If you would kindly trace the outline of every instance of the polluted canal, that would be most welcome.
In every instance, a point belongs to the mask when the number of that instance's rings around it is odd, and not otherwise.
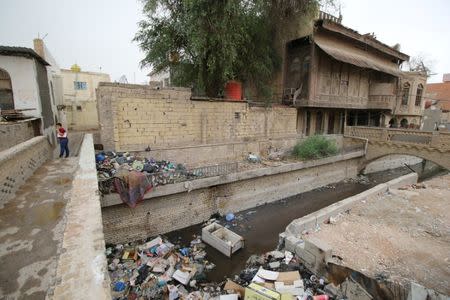
[[[278,201],[226,216],[212,216],[208,223],[216,222],[244,238],[246,246],[228,257],[214,248],[201,242],[200,238],[204,224],[199,224],[165,234],[161,237],[151,237],[139,243],[107,246],[107,255],[114,299],[127,299],[142,296],[147,299],[163,299],[163,294],[169,295],[169,299],[177,299],[179,295],[187,295],[191,290],[190,296],[182,299],[205,299],[205,293],[211,296],[221,295],[224,282],[228,279],[246,286],[252,279],[259,267],[253,268],[249,278],[244,279],[250,265],[255,266],[255,262],[261,259],[260,255],[266,253],[266,259],[256,265],[268,267],[268,262],[276,263],[268,252],[277,248],[279,233],[283,232],[290,222],[346,198],[362,192],[376,185],[409,173],[414,169],[420,175],[422,180],[438,174],[439,170],[423,173],[420,163],[412,168],[407,167],[381,172],[346,180]],[[281,264],[283,271],[299,270],[302,278],[310,278],[311,274],[295,257],[291,263]],[[305,291],[309,290],[311,295],[324,294],[311,280],[304,279]],[[183,284],[173,285],[173,279]],[[311,296],[301,299],[316,299]],[[203,291],[198,291],[199,285]]]
[[[206,274],[208,281],[221,282],[227,277],[231,278],[239,273],[245,266],[246,262],[251,255],[258,254],[273,250],[277,247],[279,233],[283,232],[289,223],[295,219],[300,218],[348,197],[358,194],[378,184],[383,183],[411,172],[409,168],[403,167],[397,169],[370,174],[354,180],[346,180],[281,200],[237,213],[233,221],[229,222],[223,217],[216,219],[219,223],[245,238],[245,247],[236,252],[230,259],[215,249],[207,245],[206,249],[208,260],[217,266]],[[194,237],[200,235],[203,224],[199,224],[165,234],[169,239],[181,245],[188,245]],[[421,168],[420,163],[412,168],[421,175]],[[429,172],[420,178],[424,179],[432,176],[437,172]]]

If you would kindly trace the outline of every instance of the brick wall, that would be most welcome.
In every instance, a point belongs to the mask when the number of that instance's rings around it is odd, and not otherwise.
[[[16,145],[26,141],[34,137],[35,136],[33,126],[33,121],[28,120],[26,121],[22,121],[11,123],[13,122],[0,122],[0,151],[2,151]]]
[[[204,179],[205,185],[199,184],[196,189],[197,180],[191,182],[192,190],[182,192],[174,185],[161,187],[166,190],[173,188],[171,192],[144,200],[137,208],[132,209],[123,204],[118,204],[107,206],[111,199],[106,201],[102,200],[104,206],[102,207],[103,225],[106,243],[120,243],[137,240],[179,229],[205,221],[214,213],[218,212],[222,213],[235,212],[278,200],[351,177],[356,176],[357,172],[358,159],[363,153],[333,157],[321,160],[247,171],[221,176],[216,181],[209,178]]]
[[[52,149],[46,137],[42,136],[38,136],[0,152],[0,206],[13,197],[15,192],[34,172],[38,168],[52,156]]]
[[[271,108],[251,107],[244,102],[190,100],[191,94],[190,89],[180,88],[172,88],[156,90],[148,86],[110,83],[101,83],[97,91],[97,96],[99,108],[99,118],[101,129],[101,139],[105,149],[113,149],[117,151],[141,151],[149,146],[153,148],[164,148],[219,143],[246,141],[279,137],[296,134],[297,109],[283,106],[275,106]]]

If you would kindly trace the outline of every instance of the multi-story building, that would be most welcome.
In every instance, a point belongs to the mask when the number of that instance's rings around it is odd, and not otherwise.
[[[312,33],[288,42],[286,47],[283,102],[299,108],[297,127],[298,131],[307,135],[319,133],[342,133],[345,125],[407,127],[420,125],[423,108],[422,96],[427,78],[419,74],[402,72],[400,67],[403,62],[409,60],[409,56],[399,51],[397,47],[391,47],[378,41],[373,34],[361,34],[340,24],[340,19],[322,13],[320,19],[314,22]]]
[[[97,107],[96,92],[99,82],[110,82],[110,76],[104,73],[81,71],[80,67],[75,64],[69,69],[61,69],[61,73],[63,80],[63,104],[59,107],[62,118],[62,122],[72,129],[78,130],[99,129]]]

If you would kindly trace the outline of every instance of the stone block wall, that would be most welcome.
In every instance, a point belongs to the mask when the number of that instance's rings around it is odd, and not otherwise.
[[[2,151],[16,145],[26,141],[34,137],[35,133],[33,126],[33,120],[25,120],[27,121],[11,122],[0,122],[0,151]]]
[[[249,141],[286,136],[296,134],[297,109],[278,105],[270,108],[250,107],[246,102],[226,101],[191,100],[191,93],[189,89],[181,88],[171,88],[156,90],[148,86],[111,83],[101,83],[97,91],[102,143],[106,149],[121,151],[141,151],[149,146],[156,149],[207,144]]]
[[[46,137],[42,136],[38,136],[0,152],[0,206],[13,197],[15,192],[44,162],[51,158],[53,151]]]
[[[356,176],[358,161],[363,152],[333,157],[321,160],[291,164],[278,167],[265,168],[235,173],[214,178],[201,179],[187,183],[182,183],[160,187],[165,193],[157,193],[154,197],[146,199],[134,209],[111,199],[103,202],[102,213],[105,238],[107,243],[120,243],[138,240],[179,229],[208,220],[212,214],[218,212],[222,214],[240,211],[275,201],[351,177]],[[186,190],[186,184],[190,185],[190,190]],[[148,193],[149,197],[158,190]],[[109,197],[113,196],[118,197],[117,195],[106,195]],[[179,189],[183,184],[184,188]]]

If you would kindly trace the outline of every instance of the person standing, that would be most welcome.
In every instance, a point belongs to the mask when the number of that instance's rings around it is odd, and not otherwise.
[[[60,145],[60,153],[59,157],[62,158],[64,154],[65,154],[66,159],[69,155],[69,149],[68,145],[69,141],[67,135],[67,130],[66,130],[63,128],[61,123],[57,123],[56,125],[57,129],[57,135]]]

